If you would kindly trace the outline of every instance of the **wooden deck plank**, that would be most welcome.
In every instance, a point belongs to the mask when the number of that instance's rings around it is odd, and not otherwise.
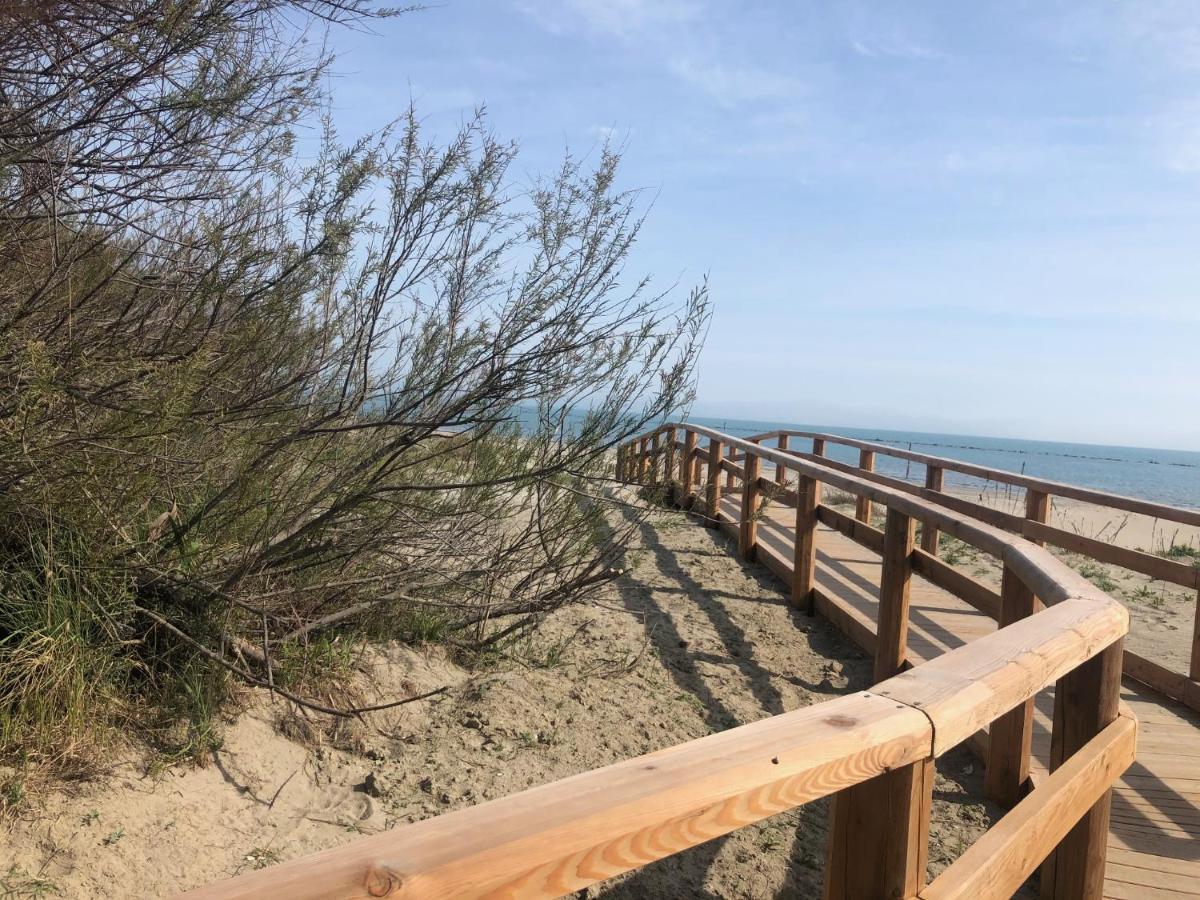
[[[1137,716],[1142,729],[1137,760],[1114,789],[1105,896],[1124,900],[1176,900],[1200,896],[1200,715],[1135,683],[1127,682],[1121,696]],[[880,557],[842,534],[823,525],[817,529],[816,588],[840,607],[841,617],[872,633],[878,620],[878,590],[882,565]],[[916,574],[912,579],[908,641],[909,660],[915,665],[995,630],[994,620]],[[759,521],[758,542],[768,550],[765,561],[779,575],[789,576],[793,551],[793,510],[778,504],[769,504]],[[1032,773],[1035,779],[1046,774],[1049,755],[1052,690],[1042,691],[1035,704]],[[740,492],[733,490],[722,496],[720,510],[723,529],[736,534],[741,511]]]

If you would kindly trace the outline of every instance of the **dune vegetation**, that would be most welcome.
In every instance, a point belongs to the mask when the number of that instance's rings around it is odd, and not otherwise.
[[[0,21],[0,383],[0,761],[20,773],[3,794],[14,803],[31,777],[85,775],[101,746],[118,734],[151,744],[168,760],[204,756],[220,737],[213,718],[236,683],[266,689],[320,714],[349,715],[356,704],[337,681],[348,645],[366,640],[442,641],[465,654],[521,637],[551,609],[582,599],[608,579],[627,534],[602,530],[611,448],[688,404],[709,308],[705,285],[670,295],[624,270],[644,213],[639,196],[618,186],[619,153],[606,148],[526,184],[514,172],[518,146],[495,135],[482,112],[446,139],[424,134],[417,109],[401,108],[373,134],[342,142],[327,117],[328,36],[386,13],[358,0],[132,0],[111,4],[33,5]]]

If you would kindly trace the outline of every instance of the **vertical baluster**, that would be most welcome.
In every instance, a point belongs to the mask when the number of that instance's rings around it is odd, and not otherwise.
[[[827,853],[824,892],[825,900],[876,900],[880,898],[915,898],[924,886],[927,861],[928,835],[934,779],[934,760],[930,758],[891,771],[839,792],[832,803]]]
[[[1051,504],[1050,496],[1045,492],[1027,488],[1026,495],[1026,504],[1025,518],[1029,520],[1044,524],[1048,523],[1050,514]],[[1040,538],[1030,537],[1030,541],[1040,546],[1044,543]]]
[[[1200,681],[1200,591],[1198,591],[1195,607],[1189,671],[1190,678],[1194,681]]]
[[[676,430],[673,425],[667,429],[665,437],[666,441],[664,461],[664,482],[667,499],[673,499],[674,493],[674,482],[676,447]]]
[[[1006,807],[1014,806],[1023,796],[1029,772],[1034,703],[1032,698],[998,718],[990,725],[986,777],[986,792],[992,800]],[[1003,627],[1033,614],[1036,608],[1036,599],[1033,593],[1006,563],[1002,578],[999,626]]]
[[[856,520],[867,524],[871,524],[872,508],[872,502],[869,497],[860,495],[857,499],[856,508]],[[875,464],[875,451],[863,449],[860,453],[859,465],[860,469],[866,472],[873,472]]]
[[[886,518],[881,577],[874,680],[878,682],[891,677],[901,671],[907,654],[907,640],[910,590],[912,570],[911,559],[915,534],[915,521],[910,517],[889,507]]]
[[[756,454],[747,450],[745,454],[741,516],[739,532],[739,551],[744,560],[753,561],[756,557],[758,522],[758,512],[760,488],[758,482],[761,471],[761,458]]]
[[[722,493],[721,480],[721,461],[723,457],[723,443],[718,439],[710,437],[708,454],[707,477],[707,514],[709,527],[716,527],[719,523],[719,513]]]
[[[683,503],[689,504],[695,488],[698,463],[696,458],[697,438],[696,432],[685,428],[685,434],[683,456],[681,472]]]
[[[821,495],[821,483],[810,476],[800,474],[797,484],[798,498],[796,516],[796,535],[794,552],[791,600],[793,606],[804,610],[807,614],[812,615],[814,611],[815,557],[819,506]]]
[[[856,900],[870,898],[914,898],[924,885],[934,770],[932,757],[884,774],[838,793],[833,802],[825,881],[825,900]],[[907,625],[915,522],[908,516],[888,508],[885,530],[874,680],[890,678],[901,670],[906,656]]]
[[[1123,641],[1119,640],[1060,679],[1056,684],[1051,752],[1051,772],[1055,770],[1114,720],[1118,713],[1123,647]],[[1095,804],[1071,830],[1043,865],[1041,876],[1041,895],[1044,900],[1099,900],[1103,895],[1106,851],[1109,832],[1111,789]]]
[[[924,522],[922,526],[921,549],[935,556],[938,554],[939,530],[936,525],[930,522]],[[926,471],[925,486],[928,490],[939,492],[943,491],[944,477],[944,470],[936,466],[927,465]],[[936,503],[936,498],[932,498]]]
[[[782,463],[776,464],[775,477],[776,484],[785,484],[787,480],[787,468]],[[779,450],[786,451],[789,449],[789,435],[785,433],[778,434],[777,445]]]

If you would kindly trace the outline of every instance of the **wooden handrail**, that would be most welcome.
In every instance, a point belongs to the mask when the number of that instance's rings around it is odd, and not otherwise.
[[[781,429],[750,436],[749,441],[761,441],[783,436],[808,438],[826,444],[833,443],[920,463],[924,465],[1043,492],[1050,495],[1059,496],[1149,516],[1183,524],[1200,527],[1200,510],[1173,506],[1067,483],[1044,479],[946,457],[935,456],[875,442],[828,433]]]
[[[940,585],[993,612],[1005,627],[971,645],[972,659],[984,668],[1006,660],[995,672],[975,671],[953,652],[876,685],[872,690],[924,710],[935,724],[935,756],[992,724],[994,733],[989,761],[989,793],[1009,806],[1020,798],[1028,770],[1034,685],[1061,681],[1056,697],[1094,697],[1093,710],[1067,709],[1061,713],[1065,737],[1056,732],[1057,766],[1069,759],[1080,736],[1096,732],[1115,716],[1120,674],[1121,637],[1127,628],[1128,614],[1119,604],[1033,542],[1020,539],[960,509],[950,509],[914,486],[875,474],[868,466],[861,471],[819,455],[761,446],[768,434],[740,440],[701,426],[685,426],[730,448],[716,468],[742,478],[740,550],[752,556],[743,523],[757,511],[756,492],[797,506],[796,559],[792,572],[793,597],[811,608],[811,575],[801,561],[810,553],[814,517],[806,527],[799,509],[808,484],[828,483],[858,496],[857,514],[867,502],[881,502],[896,525],[895,538],[818,503],[814,511],[884,557],[878,630],[870,642],[878,675],[894,671],[905,656],[906,598],[902,580],[913,567],[936,575]],[[870,786],[862,785],[839,794],[832,823],[826,890],[828,896],[912,895],[924,862],[905,850],[920,846],[923,838],[914,830],[931,775],[916,765]],[[907,534],[913,517],[998,557],[1004,565],[1007,595],[998,596],[937,560],[932,554],[913,548],[908,537],[891,558],[888,544]],[[1049,896],[1095,896],[1101,882],[1108,799],[1094,808],[1063,843],[1073,848],[1064,866],[1048,864],[1047,881],[1057,886]],[[1057,675],[1041,668],[1056,661],[1045,645],[1028,655],[1021,651],[1047,632],[1091,634],[1104,646],[1080,666],[1073,649],[1065,649],[1067,673]],[[854,847],[889,845],[899,833],[903,845],[881,851],[893,863],[878,869],[848,863]],[[765,461],[798,474],[796,491],[754,475]],[[846,823],[873,820],[877,831],[846,834]],[[908,811],[898,819],[870,815],[875,807]],[[1047,494],[1038,494],[1029,504],[1040,517]],[[1034,615],[1034,595],[1051,607]],[[824,454],[827,434],[815,448]],[[940,488],[940,476],[928,481]]]
[[[1114,781],[1134,761],[1138,722],[1128,715],[1121,715],[1023,800],[997,824],[983,835],[919,894],[921,900],[1005,900],[1012,897],[1042,861],[1042,848],[1060,842],[1083,811],[1092,807]]]
[[[1193,621],[1190,659],[1186,676],[1130,651],[1126,651],[1125,673],[1200,712],[1200,565],[1188,564],[1079,534],[1049,524],[1050,497],[1060,496],[1187,525],[1200,525],[1200,510],[1171,506],[960,461],[896,448],[883,444],[819,432],[781,430],[753,436],[747,440],[755,443],[775,437],[783,448],[788,448],[791,437],[812,438],[814,451],[808,454],[789,448],[796,455],[941,504],[1027,538],[1034,543],[1046,543],[1198,592]],[[1025,516],[1021,516],[942,491],[944,471],[949,470],[1026,489]],[[925,487],[872,471],[876,453],[921,463],[927,466]],[[824,457],[827,443],[837,443],[860,450],[859,466]],[[935,522],[925,521],[920,545],[928,554],[937,555],[939,529]],[[857,518],[869,523],[870,501],[859,495]]]
[[[932,739],[930,721],[920,712],[867,692],[772,717],[493,801],[426,820],[187,894],[191,898],[312,897],[460,898],[489,896],[556,897],[698,844],[745,825],[929,756]]]
[[[833,484],[885,507],[896,522],[884,544],[894,570],[881,602],[900,603],[890,615],[904,616],[903,591],[914,554],[910,519],[926,521],[998,557],[1047,607],[969,644],[883,680],[867,691],[770,718],[389,832],[195,891],[193,899],[256,897],[268,893],[292,897],[555,897],[619,874],[819,797],[834,795],[826,889],[827,897],[919,896],[924,878],[924,849],[933,779],[933,759],[1057,681],[1069,736],[1055,735],[1061,756],[1054,796],[1087,778],[1086,796],[1105,791],[1124,769],[1112,764],[1099,783],[1093,767],[1068,766],[1082,738],[1085,750],[1114,720],[1121,640],[1128,627],[1128,611],[1039,546],[939,505],[796,456],[693,425],[674,423],[622,447],[621,468],[649,484],[659,477],[648,447],[666,427],[709,439],[707,477],[708,515],[719,518],[722,471],[747,479],[740,522],[755,516],[761,465],[768,463],[798,473],[796,566],[792,590],[811,591],[811,554],[822,482]],[[1107,823],[1107,800],[1095,798],[1088,804],[1050,804],[1058,821],[1022,844],[1037,862],[1053,852],[1055,897],[1092,897],[1097,852],[1102,872],[1104,844],[1094,839],[1095,822]],[[897,669],[904,656],[898,625],[879,636]],[[742,528],[742,551],[753,554],[757,532]],[[722,457],[725,449],[747,456],[741,469]],[[1069,700],[1084,697],[1082,710]]]

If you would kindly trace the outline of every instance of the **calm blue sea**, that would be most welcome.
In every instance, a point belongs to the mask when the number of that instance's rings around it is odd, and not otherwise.
[[[1037,477],[1071,483],[1173,505],[1200,508],[1200,452],[1009,439],[817,425],[693,416],[690,421],[740,436],[786,428],[843,435],[1026,474]],[[910,468],[905,461],[881,456],[876,459],[876,468],[880,473],[917,480],[924,479],[924,468],[915,462]],[[827,454],[843,462],[858,463],[858,450],[830,445]],[[946,472],[946,484],[979,485],[979,481]],[[793,443],[799,449],[806,449],[805,445]]]

